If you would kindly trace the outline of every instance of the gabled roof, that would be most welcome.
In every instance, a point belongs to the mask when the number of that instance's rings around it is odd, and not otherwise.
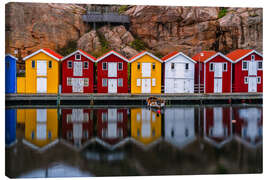
[[[239,49],[235,50],[226,55],[229,58],[236,63],[237,62],[241,60],[249,55],[253,53],[255,53],[260,56],[262,57],[262,54],[261,54],[254,50],[250,49]]]
[[[145,55],[148,55],[160,62],[163,63],[163,61],[159,58],[150,53],[146,51],[143,51],[138,54],[134,56],[129,59],[130,62],[133,62]]]
[[[59,54],[48,48],[45,48],[38,50],[31,54],[23,58],[23,60],[24,60],[28,59],[37,54],[41,52],[42,52],[56,60],[59,61],[62,59],[62,56]]]
[[[184,54],[185,53],[174,51],[176,52],[173,52],[163,57],[162,60],[165,62],[167,62],[171,60],[180,55],[185,57],[187,59],[195,63],[198,63],[196,61]]]
[[[77,50],[70,54],[62,58],[61,61],[63,61],[72,56],[78,53],[79,53],[85,57],[93,62],[95,62],[96,58],[92,56],[84,51],[80,49],[78,50]]]
[[[14,56],[10,54],[6,54],[5,56],[8,56],[16,60],[17,60],[19,59]]]
[[[231,59],[219,52],[211,51],[203,51],[201,52],[196,54],[192,59],[198,62],[201,62],[206,63],[211,60],[217,56],[220,56],[232,63],[234,63]],[[200,55],[203,54],[203,56]]]
[[[123,56],[115,51],[112,50],[110,51],[97,59],[96,62],[98,62],[111,55],[112,54],[118,57],[127,62],[129,62],[128,59]]]

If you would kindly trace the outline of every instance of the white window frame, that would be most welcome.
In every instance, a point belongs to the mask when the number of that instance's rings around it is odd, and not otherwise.
[[[248,71],[248,64],[249,64],[248,61],[242,61],[242,71]],[[247,68],[245,70],[244,67],[244,62],[245,62],[247,63],[247,67],[246,65]]]
[[[83,64],[83,69],[87,69],[90,67],[89,66],[89,62],[88,61],[84,61]],[[85,66],[85,64],[87,64],[87,68]]]
[[[152,78],[152,86],[156,86],[156,78]]]
[[[175,70],[175,63],[171,63],[171,70]]]
[[[214,63],[212,61],[209,65],[209,71],[212,72],[213,72],[215,68],[214,67]],[[211,69],[211,64],[213,67],[212,71]],[[201,69],[202,69],[202,68],[201,67]]]
[[[75,60],[81,60],[81,53],[80,55],[79,53],[75,55]],[[76,57],[79,56],[79,58]]]
[[[103,78],[102,81],[102,87],[107,87],[108,85],[108,79],[107,78]],[[106,82],[106,83],[105,84],[105,82]]]
[[[118,81],[118,87],[123,87],[123,78],[119,78]],[[121,81],[121,85],[120,83]]]
[[[117,67],[119,71],[122,71],[123,69],[123,62],[118,62],[118,67]],[[120,63],[122,68],[120,69],[119,67]]]
[[[260,60],[260,61],[257,61],[257,64],[258,70],[263,70],[263,61]],[[259,68],[259,64],[261,61],[262,64],[262,68]]]
[[[141,86],[141,79],[137,79],[136,85],[137,87]]]
[[[259,75],[257,78],[257,84],[261,84],[261,77]]]
[[[226,61],[224,64],[223,62],[223,67],[222,68],[223,72],[227,72],[228,68],[228,63]],[[224,66],[226,63],[226,69],[224,71]]]
[[[245,76],[244,79],[244,84],[248,84],[248,76]]]
[[[185,70],[189,70],[190,68],[188,67],[190,67],[189,63],[185,63]],[[186,69],[186,67],[187,67],[187,68]]]
[[[107,62],[102,62],[102,70],[106,70],[108,69],[108,65]],[[104,64],[106,64],[106,68],[104,69]]]
[[[141,63],[139,61],[137,64],[137,70],[140,70],[141,68]],[[139,68],[138,69],[138,67],[139,67]]]
[[[67,77],[67,86],[72,86],[72,78],[71,77]]]
[[[67,61],[67,67],[68,69],[72,69],[73,65],[73,62],[71,61]],[[71,67],[70,68],[69,63],[71,63]]]
[[[104,122],[108,120],[107,112],[102,112],[101,117],[102,122]]]
[[[84,87],[88,87],[89,85],[89,78],[84,78]]]

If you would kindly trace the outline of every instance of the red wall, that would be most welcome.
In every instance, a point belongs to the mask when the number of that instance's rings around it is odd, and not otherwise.
[[[102,70],[102,63],[105,62],[122,62],[123,64],[123,70],[118,70],[117,71],[117,77],[110,77],[110,79],[115,79],[122,78],[123,80],[123,87],[118,87],[117,88],[117,93],[128,93],[128,71],[127,62],[118,57],[113,54],[110,55],[97,63],[97,92],[100,93],[108,93],[108,86],[106,87],[102,87],[102,80],[103,78],[107,78],[108,80],[108,67],[107,65],[107,70]],[[117,68],[118,69],[118,65]],[[116,85],[118,86],[118,84]]]
[[[238,62],[234,64],[234,91],[232,92],[248,92],[248,84],[245,84],[244,81],[244,77],[247,76],[248,76],[248,70],[244,71],[242,71],[242,62],[243,60],[246,61],[248,60],[249,62],[251,59],[251,55],[255,55],[255,60],[263,60],[263,58],[255,53],[253,53],[251,54]],[[263,70],[258,70],[257,73],[257,77],[261,76],[261,84],[257,84],[257,92],[263,92]]]
[[[202,85],[204,84],[204,65],[206,64],[202,63],[199,63],[199,62],[195,64],[195,78],[194,83],[197,84],[199,80],[200,77],[201,86]],[[200,70],[201,73],[199,78],[199,76],[199,64],[201,64],[201,72]]]
[[[84,63],[85,61],[89,62],[88,70],[83,68],[83,76],[73,76],[73,69],[74,65],[73,64],[71,69],[68,69],[67,66],[67,62],[71,60],[71,61],[75,61],[75,56],[74,54],[73,56],[72,56],[68,58],[63,61],[62,62],[62,93],[72,93],[72,86],[67,86],[67,77],[87,78],[89,78],[89,86],[83,88],[84,93],[93,93],[93,83],[94,85],[93,78],[93,65],[94,63],[82,55],[81,56],[81,60],[76,60],[76,61],[80,61]]]

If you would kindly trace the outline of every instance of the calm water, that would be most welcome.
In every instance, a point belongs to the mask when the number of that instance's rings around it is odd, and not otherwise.
[[[50,108],[16,109],[6,109],[6,175],[10,177],[48,177],[103,176],[140,175],[170,175],[193,174],[240,173],[262,173],[262,105],[251,105],[249,106],[176,106],[167,108],[160,114],[145,107],[119,108],[68,108],[54,109]]]

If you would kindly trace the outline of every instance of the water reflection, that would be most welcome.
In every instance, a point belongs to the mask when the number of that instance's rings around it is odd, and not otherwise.
[[[6,109],[6,175],[10,177],[53,177],[86,176],[138,175],[183,174],[236,173],[257,173],[262,172],[262,106],[209,106],[167,107],[162,114],[144,107],[130,108],[63,108],[59,110],[55,109]]]

